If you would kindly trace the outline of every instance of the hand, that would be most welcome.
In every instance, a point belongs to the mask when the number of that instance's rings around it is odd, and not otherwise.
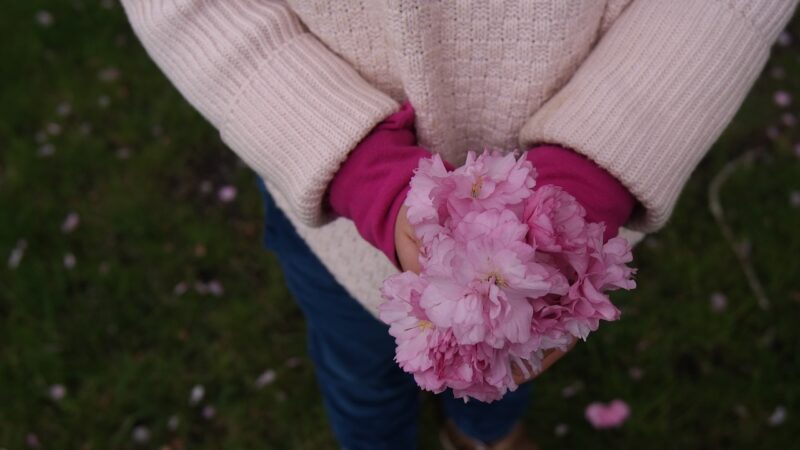
[[[397,234],[393,228],[398,222],[398,214],[413,174],[421,159],[432,156],[430,151],[416,145],[414,109],[407,100],[401,108],[376,126],[350,153],[335,174],[329,185],[328,198],[330,207],[334,214],[352,220],[361,236],[368,242],[385,254],[394,265],[401,267],[395,243]],[[408,244],[414,239],[404,213],[401,220],[405,222],[401,227],[406,237],[400,239],[405,250],[401,250],[407,269],[419,270],[414,246]]]
[[[409,222],[407,216],[407,206],[403,205],[398,213],[395,226],[395,247],[399,263],[404,271],[411,271],[416,273],[420,273],[421,267],[419,262],[420,244],[415,234],[412,226]]]
[[[512,372],[514,380],[518,385],[535,379],[547,370],[556,362],[564,356],[568,352],[573,349],[577,342],[577,339],[573,339],[572,343],[569,346],[565,352],[557,349],[550,350],[546,352],[542,362],[542,367],[540,371],[535,373],[531,369],[530,367],[527,367],[529,376],[524,376],[524,371],[514,364],[512,364]]]

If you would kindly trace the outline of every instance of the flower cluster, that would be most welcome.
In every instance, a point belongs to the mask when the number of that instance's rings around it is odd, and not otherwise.
[[[575,338],[585,339],[601,320],[616,320],[620,314],[605,293],[617,288],[633,289],[633,270],[625,265],[632,259],[629,243],[620,237],[603,242],[604,224],[586,222],[584,208],[570,195],[554,185],[535,186],[535,168],[525,159],[490,150],[477,157],[471,151],[464,166],[449,172],[438,155],[422,160],[411,182],[411,188],[406,201],[408,218],[421,242],[421,273],[404,272],[388,278],[381,287],[384,300],[379,313],[397,344],[396,361],[424,389],[438,393],[450,387],[456,397],[492,401],[517,388],[511,365],[526,373],[529,369],[539,371],[544,353],[553,349],[566,349]]]

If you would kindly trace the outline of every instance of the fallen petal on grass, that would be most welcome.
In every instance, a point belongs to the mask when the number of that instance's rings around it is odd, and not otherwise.
[[[176,431],[180,425],[180,417],[176,415],[171,415],[173,416],[170,416],[167,422],[167,428],[171,431]]]
[[[791,113],[788,112],[783,114],[782,113],[781,120],[786,127],[793,128],[797,123],[797,119],[795,115]]]
[[[727,297],[723,294],[719,292],[714,292],[710,297],[710,307],[713,312],[718,313],[725,311],[727,308],[728,300],[727,302]]]
[[[53,136],[57,136],[61,134],[62,128],[58,123],[51,122],[46,125],[46,129],[47,133]]]
[[[562,389],[561,393],[563,398],[569,398],[573,397],[584,388],[584,384],[580,380],[566,386]]]
[[[73,253],[68,253],[64,255],[63,260],[63,264],[66,269],[72,269],[75,267],[76,263],[76,258]]]
[[[773,98],[774,102],[780,107],[788,107],[792,102],[792,95],[786,91],[781,90],[774,93]]]
[[[207,289],[210,294],[214,296],[219,297],[224,294],[224,288],[221,282],[217,280],[212,280],[207,283]]]
[[[602,429],[617,428],[623,425],[630,415],[630,408],[624,401],[617,399],[607,404],[595,402],[588,405],[585,411],[585,417],[595,429]]]
[[[98,74],[98,79],[103,82],[113,82],[119,78],[120,72],[117,68],[113,67],[109,67],[101,70]]]
[[[780,131],[778,127],[774,126],[770,126],[766,129],[765,133],[767,137],[771,140],[777,140],[780,136]]]
[[[61,227],[61,231],[66,234],[66,233],[70,233],[76,229],[80,223],[80,217],[78,213],[74,212],[70,212],[66,217],[63,222]]]
[[[791,206],[796,208],[800,206],[800,191],[791,191],[790,196],[789,202]]]
[[[37,151],[37,155],[41,157],[47,157],[52,156],[55,152],[56,149],[54,145],[50,143],[46,143],[38,148]]]
[[[205,180],[200,183],[199,189],[202,194],[208,194],[212,192],[213,190],[213,185],[210,181],[206,180]]]
[[[66,394],[66,388],[61,384],[53,384],[48,390],[48,394],[51,399],[55,401],[59,401],[63,399]]]
[[[285,361],[285,363],[286,367],[293,368],[295,368],[299,366],[303,363],[303,358],[297,356],[293,356],[289,358]]]
[[[274,382],[276,378],[276,372],[272,369],[267,369],[256,379],[255,383],[256,389],[260,389]]]
[[[41,10],[36,13],[35,18],[36,21],[39,26],[46,28],[52,25],[54,21],[53,15],[49,11]]]
[[[227,185],[220,188],[218,192],[218,196],[219,200],[225,203],[231,202],[235,199],[237,195],[237,191],[235,187],[230,185]]]
[[[782,425],[786,421],[787,412],[785,407],[778,405],[767,420],[767,422],[770,426],[775,427]]]
[[[203,385],[198,384],[193,387],[190,392],[189,401],[190,405],[197,405],[203,399],[205,394],[205,390]]]
[[[180,283],[176,284],[173,290],[174,295],[178,296],[182,296],[184,294],[188,291],[188,284],[185,282],[178,282]]]
[[[26,444],[29,448],[38,448],[42,445],[37,435],[33,433],[28,433],[26,436],[25,440]]]
[[[64,117],[70,115],[72,111],[72,107],[70,103],[66,102],[62,102],[58,104],[56,108],[56,112],[59,116]]]
[[[139,444],[143,444],[147,443],[150,439],[151,435],[150,431],[146,426],[139,425],[134,428],[132,432],[132,439],[135,443]]]
[[[8,267],[11,269],[16,269],[19,265],[24,256],[25,252],[27,248],[27,241],[24,239],[19,239],[16,244],[14,248],[11,252],[8,259]]]
[[[783,30],[779,35],[776,41],[777,44],[782,47],[787,47],[791,45],[792,43],[792,38],[791,34],[787,31]]]

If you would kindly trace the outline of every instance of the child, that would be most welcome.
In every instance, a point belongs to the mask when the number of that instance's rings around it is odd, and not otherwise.
[[[310,351],[333,429],[342,447],[350,449],[415,449],[418,389],[392,360],[394,345],[384,326],[375,319],[380,282],[399,267],[413,269],[415,247],[401,208],[412,168],[431,151],[457,166],[471,149],[498,148],[527,150],[539,173],[538,183],[560,185],[581,201],[595,220],[605,221],[610,236],[620,225],[646,232],[663,227],[688,176],[731,119],[767,60],[771,44],[793,13],[797,0],[559,0],[492,2],[452,2],[377,0],[267,2],[262,0],[122,0],[133,27],[154,60],[185,96],[221,133],[223,140],[263,178],[267,212],[267,242],[277,252],[290,288],[307,317]],[[453,448],[532,449],[519,423],[529,397],[529,383],[493,404],[455,402],[448,394],[442,396],[449,421],[444,436]]]

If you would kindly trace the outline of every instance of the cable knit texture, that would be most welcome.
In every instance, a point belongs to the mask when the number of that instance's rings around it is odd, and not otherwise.
[[[772,42],[789,19],[798,0],[512,0],[507,2],[402,0],[312,0],[281,2],[258,0],[122,0],[133,28],[153,59],[189,101],[221,132],[222,139],[265,179],[267,187],[317,255],[343,285],[373,313],[380,300],[377,289],[384,277],[396,270],[388,260],[360,237],[351,221],[331,217],[322,206],[326,188],[349,152],[406,98],[414,105],[419,145],[458,165],[469,151],[487,147],[527,149],[539,143],[556,143],[585,155],[622,182],[642,206],[627,226],[648,232],[664,225],[688,176],[736,112],[767,59]]]

